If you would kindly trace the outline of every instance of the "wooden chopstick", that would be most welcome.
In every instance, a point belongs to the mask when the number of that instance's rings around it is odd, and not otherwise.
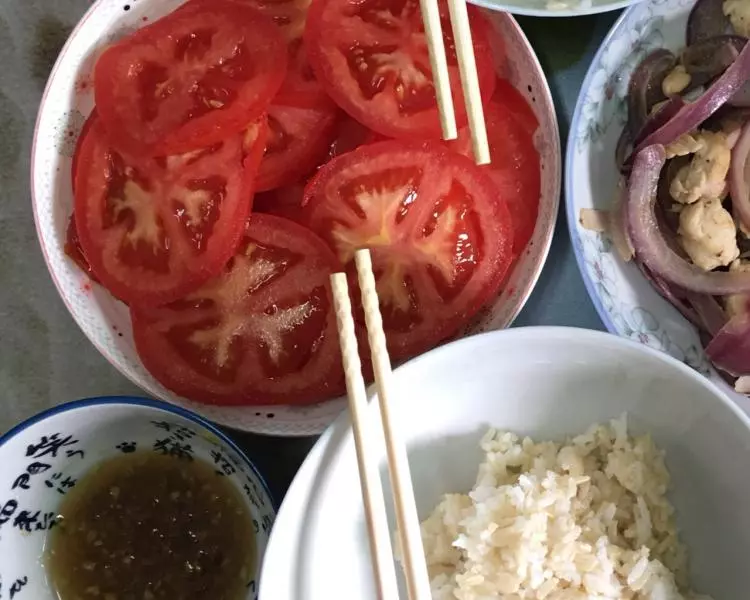
[[[420,0],[420,5],[428,48],[441,124],[444,140],[451,140],[456,139],[458,134],[445,48],[443,44],[443,37],[438,4],[437,0]]]
[[[391,412],[391,366],[388,354],[369,250],[359,250],[355,257],[376,383],[389,475],[391,482],[397,526],[409,600],[431,600],[431,594],[424,552],[407,454]],[[331,282],[344,367],[362,490],[374,567],[380,600],[394,600],[398,598],[392,552],[382,492],[377,469],[377,458],[374,454],[366,410],[366,392],[359,358],[346,277],[342,272],[331,276]]]
[[[430,600],[431,592],[419,522],[406,449],[395,422],[392,418],[390,405],[392,370],[388,353],[369,249],[356,251],[355,258],[373,365],[389,471],[394,500],[394,504],[408,594],[410,600]]]
[[[476,164],[482,165],[490,162],[490,155],[471,32],[466,0],[447,0],[457,57],[462,88],[472,142],[472,150]],[[428,48],[444,140],[451,140],[457,138],[457,129],[448,69],[437,0],[419,0]]]
[[[348,397],[349,408],[351,415],[361,488],[378,595],[381,600],[386,600],[399,597],[391,542],[382,488],[377,463],[372,459],[373,453],[372,429],[365,416],[368,404],[365,384],[362,374],[354,323],[348,289],[347,279],[345,273],[337,273],[330,276]]]
[[[490,163],[490,155],[475,57],[466,0],[448,0],[448,5],[455,44],[463,93],[471,136],[473,153],[476,164],[481,165]]]

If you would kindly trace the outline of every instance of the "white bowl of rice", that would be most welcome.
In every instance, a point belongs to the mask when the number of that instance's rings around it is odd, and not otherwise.
[[[718,388],[690,368],[664,354],[608,334],[566,328],[529,328],[495,332],[462,340],[436,350],[399,368],[394,375],[395,409],[408,449],[434,600],[738,600],[749,597],[750,571],[745,564],[750,548],[750,480],[744,466],[750,464],[750,421]],[[264,561],[260,600],[327,600],[331,598],[376,599],[350,421],[345,415],[324,434],[301,469],[282,505]],[[379,420],[374,403],[371,418]]]

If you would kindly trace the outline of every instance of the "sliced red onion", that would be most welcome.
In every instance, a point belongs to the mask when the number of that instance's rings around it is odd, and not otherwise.
[[[664,279],[655,274],[641,261],[636,259],[636,264],[643,275],[649,282],[657,293],[674,307],[685,318],[698,329],[704,328],[704,324],[697,312],[684,300],[683,295],[684,292]]]
[[[615,201],[609,216],[609,227],[611,240],[620,257],[626,262],[630,261],[634,255],[634,250],[629,235],[627,224],[627,183],[622,177],[618,182],[618,189]]]
[[[731,105],[740,108],[746,108],[750,107],[750,82],[746,82],[730,99],[727,103]]]
[[[724,72],[730,65],[734,63],[741,51],[748,42],[747,38],[734,35],[720,35],[703,40],[688,46],[681,52],[681,62],[686,70],[691,76],[691,86],[702,86],[713,80]]]
[[[706,347],[706,354],[715,366],[725,372],[737,377],[750,375],[750,314],[743,314],[732,318],[716,335]]]
[[[726,324],[728,320],[727,314],[717,299],[713,296],[705,294],[701,294],[686,290],[684,293],[685,299],[692,307],[699,317],[705,330],[713,336],[717,334]]]
[[[677,57],[667,49],[656,49],[645,57],[638,65],[631,76],[628,87],[627,101],[628,105],[629,126],[633,135],[637,134],[647,120],[652,106],[666,98],[662,91],[662,83],[667,74],[673,69],[677,62]]]
[[[659,228],[655,210],[660,172],[665,162],[665,151],[662,145],[653,145],[641,150],[636,156],[629,184],[628,209],[628,222],[631,238],[637,257],[647,265],[655,274],[684,289],[716,296],[750,292],[750,272],[706,272],[677,255],[667,242]]]
[[[729,179],[732,202],[732,207],[742,223],[746,228],[750,229],[750,186],[748,182],[748,159],[750,155],[750,121],[743,126],[739,139],[732,149],[731,163]]]
[[[727,17],[723,14],[723,0],[698,0],[693,7],[688,20],[686,36],[687,46],[703,40],[723,34],[727,31],[729,24]]]
[[[679,96],[674,96],[667,101],[660,109],[650,116],[636,136],[631,146],[631,152],[623,163],[621,169],[621,173],[626,174],[630,172],[635,153],[632,149],[637,146],[641,145],[642,141],[673,119],[686,104],[683,98]]]
[[[694,130],[718,109],[741,88],[750,77],[750,44],[745,44],[737,58],[715,82],[694,102],[686,104],[667,122],[636,145],[635,153],[653,144],[667,145],[682,135]]]

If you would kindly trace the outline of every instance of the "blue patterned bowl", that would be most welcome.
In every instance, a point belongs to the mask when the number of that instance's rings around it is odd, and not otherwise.
[[[201,459],[215,466],[218,474],[229,477],[243,494],[255,525],[257,556],[256,567],[248,586],[247,600],[257,600],[260,566],[275,515],[275,506],[268,488],[259,473],[234,443],[211,424],[194,414],[161,402],[126,397],[88,399],[62,405],[33,417],[0,437],[0,598],[12,600],[57,600],[57,594],[50,588],[43,563],[43,555],[49,531],[55,526],[59,506],[65,495],[85,472],[104,459],[144,449],[186,460]]]
[[[687,18],[695,0],[652,0],[635,5],[627,10],[615,24],[594,59],[581,88],[568,139],[565,173],[566,212],[573,248],[588,292],[602,320],[609,331],[668,353],[718,383],[746,412],[750,412],[750,400],[731,389],[713,368],[705,355],[697,330],[654,290],[635,265],[624,263],[607,237],[582,228],[578,221],[581,208],[609,209],[615,196],[618,173],[614,159],[616,143],[627,119],[626,94],[631,73],[646,54],[660,46],[676,52],[684,47]]]

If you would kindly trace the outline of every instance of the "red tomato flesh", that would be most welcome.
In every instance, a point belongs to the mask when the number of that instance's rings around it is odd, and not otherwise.
[[[541,166],[539,153],[534,145],[528,114],[531,110],[522,98],[527,110],[519,109],[518,98],[498,92],[484,108],[485,119],[491,158],[491,164],[481,167],[491,178],[501,198],[506,202],[511,214],[514,234],[513,245],[515,255],[519,256],[533,235],[538,215],[541,192]],[[459,140],[448,145],[467,157],[472,157],[470,133],[467,128],[459,131]]]
[[[213,0],[209,2],[189,2],[174,12],[109,47],[98,59],[95,69],[95,94],[97,109],[113,144],[119,150],[156,156],[181,153],[212,145],[242,131],[246,125],[260,117],[283,81],[286,71],[286,58],[284,41],[274,24],[250,6],[226,0]]]
[[[532,135],[539,127],[539,122],[533,109],[528,102],[518,90],[507,80],[503,78],[498,78],[495,89],[493,100],[501,105]]]
[[[159,308],[132,310],[135,343],[144,365],[167,388],[194,401],[222,405],[303,404],[326,399],[341,392],[342,375],[336,328],[328,279],[337,266],[336,258],[323,241],[310,231],[290,221],[269,215],[253,215],[240,246],[221,274],[181,300]]]
[[[81,145],[76,175],[75,218],[82,247],[96,276],[111,293],[130,304],[158,304],[177,299],[220,271],[225,263],[234,253],[252,204],[252,181],[265,144],[265,124],[251,126],[245,134],[234,136],[205,149],[163,158],[135,157],[113,150],[98,119],[94,118]]]
[[[427,45],[418,0],[316,0],[310,7],[305,37],[309,60],[319,80],[333,99],[354,118],[376,132],[391,138],[441,138],[441,130]],[[489,98],[494,88],[495,74],[489,39],[489,26],[474,7],[469,7],[471,25],[480,89],[484,98]],[[464,124],[466,119],[455,48],[446,4],[441,2],[440,7],[443,33],[458,124]]]
[[[299,96],[288,94],[280,94],[268,110],[269,135],[264,156],[259,169],[256,185],[258,191],[270,190],[296,181],[314,169],[324,158],[336,132],[338,109],[327,97]]]
[[[94,281],[99,282],[92,270],[89,262],[85,255],[81,246],[74,215],[71,215],[66,232],[66,238],[64,248],[65,253],[76,263],[76,265]]]
[[[362,247],[371,249],[389,350],[394,358],[403,358],[426,350],[457,332],[486,303],[496,295],[513,253],[509,209],[496,191],[490,178],[470,160],[447,149],[439,142],[413,143],[390,141],[365,146],[335,159],[322,168],[306,190],[305,201],[311,227],[328,241],[351,272],[354,252]]]

